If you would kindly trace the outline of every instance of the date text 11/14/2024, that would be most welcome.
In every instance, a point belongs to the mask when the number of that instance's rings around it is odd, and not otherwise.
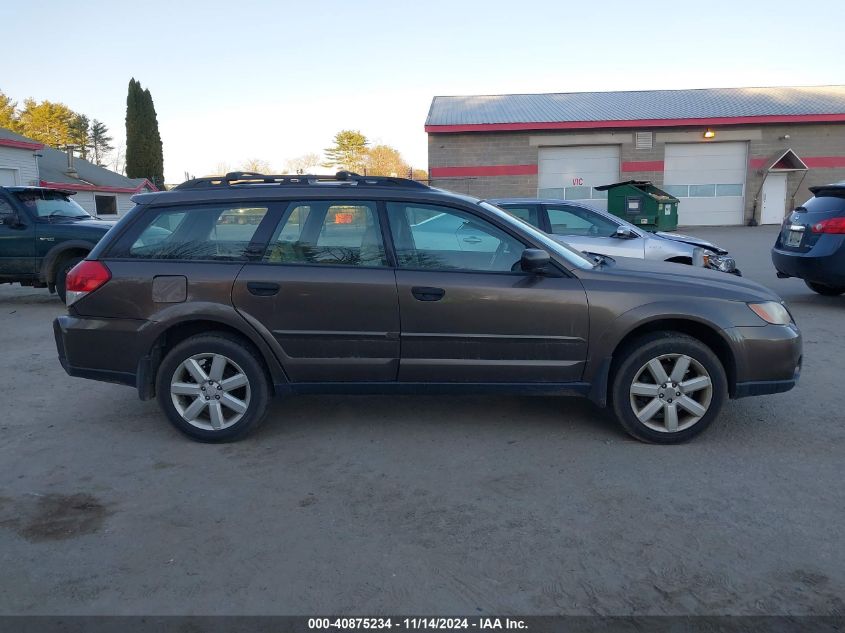
[[[344,630],[366,629],[431,630],[521,630],[527,628],[526,621],[516,618],[482,617],[466,618],[420,617],[392,618],[388,617],[340,617],[336,618],[308,618],[308,630],[329,630],[333,629]]]

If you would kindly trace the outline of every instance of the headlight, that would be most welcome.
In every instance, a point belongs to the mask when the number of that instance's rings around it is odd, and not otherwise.
[[[730,273],[736,270],[736,263],[733,257],[723,255],[709,254],[706,260],[706,265],[711,268],[718,270],[722,272]]]
[[[790,324],[792,320],[791,316],[787,309],[781,303],[770,301],[771,302],[753,303],[747,303],[748,307],[763,320],[770,324],[785,325]]]

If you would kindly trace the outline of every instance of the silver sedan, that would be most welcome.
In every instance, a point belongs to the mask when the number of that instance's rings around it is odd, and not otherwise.
[[[676,233],[646,231],[607,212],[569,201],[541,199],[494,199],[488,201],[549,234],[556,239],[584,252],[602,255],[664,261],[693,265],[701,265],[720,271],[739,275],[734,258],[729,256],[726,250],[701,239]]]

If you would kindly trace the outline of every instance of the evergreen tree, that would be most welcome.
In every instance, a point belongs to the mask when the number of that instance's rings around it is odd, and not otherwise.
[[[17,127],[15,131],[34,140],[56,148],[62,149],[72,143],[72,126],[75,119],[78,115],[64,104],[45,101],[38,103],[30,98],[25,100],[23,109],[21,110],[17,119]]]
[[[106,125],[95,118],[91,124],[88,140],[94,163],[102,166],[102,161],[106,155],[114,149],[111,143],[113,139],[109,134],[109,131]]]
[[[148,178],[158,189],[164,189],[163,162],[163,152],[156,114],[152,98],[148,89],[142,89],[141,84],[132,78],[129,84],[127,99],[126,130],[126,175],[131,178]]]
[[[69,144],[76,147],[81,158],[87,160],[88,156],[88,144],[90,123],[88,117],[82,114],[75,114],[71,120],[69,134],[70,140]]]
[[[356,173],[363,173],[366,166],[368,139],[358,130],[342,130],[334,136],[334,146],[324,150],[327,161],[323,163],[323,167],[336,167]]]
[[[17,103],[15,102],[1,91],[0,92],[0,128],[4,128],[13,130],[17,130]]]

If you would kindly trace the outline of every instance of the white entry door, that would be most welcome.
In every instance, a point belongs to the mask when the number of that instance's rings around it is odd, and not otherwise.
[[[762,191],[762,199],[761,224],[782,224],[786,213],[787,174],[783,173],[769,173],[766,177]]]
[[[607,191],[596,191],[594,187],[619,182],[620,156],[620,147],[616,145],[600,146],[550,147],[540,147],[539,154],[538,196],[542,198],[564,199],[586,203],[599,208],[606,209],[607,201]]]
[[[0,168],[0,186],[14,186],[18,185],[16,177],[17,171],[13,169],[4,168]]]

